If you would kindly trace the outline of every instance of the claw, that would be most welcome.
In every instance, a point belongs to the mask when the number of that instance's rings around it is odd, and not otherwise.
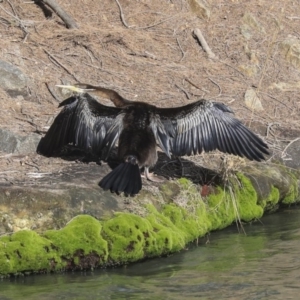
[[[148,180],[153,182],[157,182],[160,183],[165,181],[166,180],[162,177],[155,175],[153,174],[155,173],[151,173],[150,174],[149,169],[148,167],[145,167],[144,176],[142,177],[144,177]]]

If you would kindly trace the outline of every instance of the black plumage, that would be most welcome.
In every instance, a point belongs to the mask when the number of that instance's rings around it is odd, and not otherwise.
[[[123,98],[113,90],[102,89],[100,93],[115,96],[110,98],[118,107],[105,106],[96,101],[91,95],[85,93],[70,97],[59,105],[63,108],[38,146],[38,152],[47,156],[51,156],[58,152],[64,145],[73,144],[98,156],[106,145],[110,151],[118,141],[118,156],[123,162],[100,181],[99,185],[105,189],[109,189],[113,192],[119,193],[123,192],[130,195],[137,194],[141,188],[140,168],[145,166],[145,176],[151,180],[148,170],[157,162],[156,143],[170,158],[172,153],[177,156],[192,155],[199,153],[212,151],[217,149],[223,152],[245,157],[251,160],[261,161],[268,152],[266,143],[234,117],[230,108],[221,103],[202,100],[180,107],[170,108],[161,108],[142,102],[134,102]],[[86,88],[92,86],[80,84]],[[102,87],[92,87],[96,90]],[[117,94],[117,100],[113,100]]]

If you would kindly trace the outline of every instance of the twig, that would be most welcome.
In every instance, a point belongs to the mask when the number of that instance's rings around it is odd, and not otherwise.
[[[269,137],[269,133],[271,133],[272,129],[272,127],[276,125],[276,126],[280,126],[280,123],[278,122],[271,122],[273,123],[269,123],[267,127],[267,131],[266,135],[267,139]],[[276,138],[273,134],[272,135]]]
[[[124,16],[122,7],[118,0],[115,0],[119,8],[120,12],[120,17],[123,24],[126,28],[131,28],[131,26],[129,26],[125,20],[125,17]]]
[[[38,166],[25,162],[24,163],[24,164],[35,168],[39,171],[40,170]]]
[[[287,19],[294,20],[300,20],[300,17],[294,16],[286,16]]]
[[[8,26],[12,23],[10,21],[2,17],[0,17],[0,20],[2,24],[8,27],[10,27]]]
[[[45,84],[48,90],[54,99],[58,102],[60,102],[60,100],[57,96],[56,94],[47,82]]]
[[[194,29],[193,33],[197,38],[201,45],[204,51],[208,54],[208,58],[212,59],[216,59],[217,58],[215,54],[212,51],[208,45],[202,34],[201,30],[197,28],[195,29]]]
[[[163,23],[167,21],[176,17],[178,15],[174,15],[174,16],[169,17],[158,22],[147,26],[141,27],[137,27],[134,29],[148,29],[154,27]]]
[[[186,95],[187,99],[191,100],[190,99],[189,93],[185,90],[185,89],[181,87],[176,84],[174,85],[179,89]]]
[[[177,37],[176,39],[177,43],[182,53],[182,58],[181,56],[180,63],[184,58],[186,53],[184,52],[178,39]]]
[[[15,117],[15,119],[25,122],[29,123],[30,125],[36,129],[37,129],[38,125],[34,123],[34,122],[23,118],[17,117]]]
[[[33,59],[23,56],[20,55],[12,52],[6,52],[6,54],[10,54],[11,55],[16,56],[25,60],[33,61],[34,63],[38,63],[38,62],[37,60]],[[47,67],[47,63],[41,60],[42,61],[38,61],[40,62],[46,65]]]
[[[215,97],[219,97],[222,93],[222,90],[219,84],[217,83],[209,77],[208,78],[209,80],[219,88],[219,94]]]
[[[37,1],[41,1],[55,11],[58,16],[63,20],[67,27],[67,28],[74,29],[78,29],[79,27],[70,15],[61,8],[55,0],[39,0]]]
[[[51,175],[54,173],[40,173],[30,172],[25,174],[30,178],[42,178],[46,175]]]
[[[144,57],[150,58],[156,60],[158,60],[158,58],[153,54],[147,51],[143,52],[145,53]]]
[[[123,77],[118,75],[119,73],[107,70],[102,68],[95,65],[92,65],[83,61],[82,64],[84,64],[88,66],[96,69],[107,73],[117,78],[123,79]],[[106,84],[108,84],[107,82]]]
[[[231,185],[229,183],[227,187],[228,188],[230,195],[230,197],[234,211],[234,212],[236,219],[237,220],[235,220],[238,231],[240,231],[240,227],[245,236],[246,235],[247,235],[242,223],[242,222],[239,209],[235,195]],[[225,190],[224,191],[225,193]]]
[[[15,10],[13,5],[12,4],[9,0],[6,1],[9,3],[9,4],[15,16],[17,16],[17,14]]]
[[[177,157],[176,160],[167,161],[167,162],[163,164],[160,168],[160,170],[163,170],[167,165],[172,164],[177,162]]]
[[[297,138],[291,141],[290,142],[284,149],[282,152],[282,156],[280,157],[283,157],[284,156],[286,151],[288,148],[289,147],[295,142],[299,140],[300,140],[300,137]]]
[[[243,78],[245,78],[245,75],[240,71],[236,68],[232,66],[224,61],[220,60],[217,60],[220,62],[231,68],[241,75],[242,75]],[[248,83],[244,80],[244,81],[246,84]]]
[[[69,74],[75,79],[75,80],[80,82],[80,81],[73,73],[68,70],[68,68],[63,65],[59,60],[46,50],[47,49],[42,48],[47,55],[52,59],[61,67]]]
[[[294,110],[291,108],[286,104],[275,97],[267,93],[260,91],[259,92],[259,93],[267,95],[267,96],[283,105],[287,108],[291,110],[292,111]]]
[[[187,78],[184,79],[191,84],[191,85],[200,90],[206,93],[207,93],[211,92],[203,88],[201,88],[192,82]]]
[[[8,1],[9,5],[10,5],[12,10],[14,14],[12,14],[5,9],[1,6],[0,7],[4,12],[13,18],[18,21],[19,25],[19,26],[24,33],[25,35],[23,42],[26,42],[28,35],[29,34],[23,22],[16,14],[13,6],[10,2],[11,1]]]
[[[92,54],[94,53],[91,54],[92,51],[88,49],[88,47],[84,45],[83,46],[84,50],[86,51],[90,59],[92,64],[94,63],[93,57]]]
[[[123,24],[126,28],[133,28],[138,30],[151,28],[155,26],[159,25],[177,16],[175,16],[175,15],[168,18],[162,20],[158,22],[147,26],[141,27],[137,27],[128,25],[125,19],[122,7],[119,1],[117,0],[115,0],[119,8],[120,12],[120,17]]]

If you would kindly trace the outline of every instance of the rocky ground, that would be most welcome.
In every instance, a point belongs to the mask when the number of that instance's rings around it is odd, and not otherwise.
[[[10,194],[10,188],[41,186],[43,181],[49,185],[62,179],[76,176],[84,182],[82,175],[93,171],[95,185],[108,168],[98,167],[95,163],[88,165],[80,163],[75,159],[46,158],[36,154],[35,149],[40,138],[46,132],[58,111],[57,105],[68,95],[54,85],[82,82],[113,88],[127,99],[140,100],[164,107],[183,105],[202,98],[220,101],[230,106],[244,123],[263,137],[268,143],[272,153],[268,161],[275,156],[291,168],[299,168],[300,146],[300,37],[299,33],[300,11],[299,1],[269,1],[265,0],[245,1],[240,0],[208,1],[193,0],[151,1],[104,0],[100,2],[71,0],[57,2],[77,23],[77,29],[67,29],[64,21],[47,6],[32,2],[15,0],[0,2],[0,34],[1,40],[0,89],[0,184]],[[214,176],[200,166],[215,170],[221,169],[223,155],[215,153],[171,161],[161,155],[155,171],[169,178],[184,176],[205,184]],[[195,33],[200,30],[209,48],[203,48]],[[233,160],[232,167],[236,168],[249,162]],[[103,104],[112,105],[106,99],[99,99]]]

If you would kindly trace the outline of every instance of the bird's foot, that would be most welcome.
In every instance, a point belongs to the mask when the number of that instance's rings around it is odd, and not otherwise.
[[[140,175],[144,178],[145,178],[150,181],[160,183],[165,181],[165,178],[157,175],[154,175],[154,173],[150,173],[148,168],[145,167],[144,175]]]

